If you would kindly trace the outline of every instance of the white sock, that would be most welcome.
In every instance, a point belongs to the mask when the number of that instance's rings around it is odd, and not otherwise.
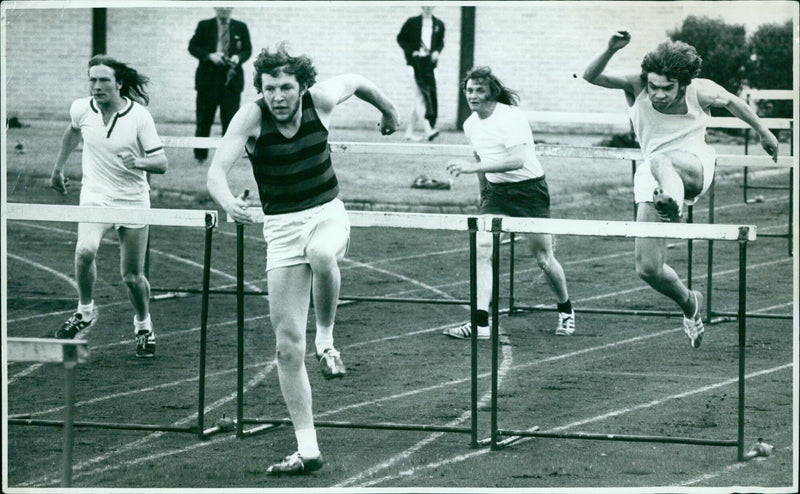
[[[79,302],[78,304],[77,313],[81,314],[83,321],[88,321],[92,320],[92,315],[94,308],[94,302],[93,300],[88,304],[84,305]]]
[[[152,325],[149,313],[144,321],[139,321],[134,315],[134,328],[136,335],[141,331],[152,331]]]
[[[317,323],[315,341],[316,352],[321,355],[323,351],[329,348],[333,347],[333,329],[334,325],[327,326],[322,326]]]
[[[320,451],[318,446],[316,432],[315,428],[308,428],[310,429],[295,430],[295,434],[298,446],[298,451],[301,457],[309,459],[312,458],[318,458],[320,455]]]

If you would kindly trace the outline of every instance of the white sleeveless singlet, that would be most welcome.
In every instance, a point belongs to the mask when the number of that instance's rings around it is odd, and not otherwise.
[[[716,156],[716,150],[705,142],[707,127],[710,117],[699,104],[696,87],[691,84],[686,87],[685,99],[688,111],[684,114],[674,115],[658,112],[652,105],[645,89],[639,93],[629,111],[631,121],[645,158],[645,163],[638,169],[634,179],[635,202],[647,202],[652,200],[653,191],[658,185],[649,168],[649,158],[655,154],[678,150],[692,153],[700,159],[703,167],[703,190],[697,197],[707,190],[713,180]]]

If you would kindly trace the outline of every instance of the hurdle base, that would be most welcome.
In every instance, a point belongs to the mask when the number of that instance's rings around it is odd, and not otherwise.
[[[720,440],[683,437],[648,435],[642,435],[589,433],[579,432],[571,433],[542,431],[536,430],[512,430],[498,429],[496,433],[498,436],[521,437],[555,438],[566,439],[586,439],[612,441],[635,442],[648,442],[674,444],[682,444],[712,446],[738,447],[739,443],[735,440]]]
[[[73,427],[124,430],[156,431],[167,432],[176,432],[197,434],[199,429],[195,426],[183,427],[147,424],[125,423],[94,422],[87,421],[77,421],[73,423]],[[63,427],[66,424],[61,420],[53,420],[22,418],[13,418],[9,417],[7,422],[14,425],[33,426]]]
[[[320,428],[349,428],[358,429],[391,430],[418,431],[427,432],[441,432],[472,433],[472,429],[468,427],[442,426],[438,425],[379,422],[375,423],[364,423],[344,421],[315,421],[314,426]],[[263,419],[243,418],[241,424],[253,424],[270,425],[274,427],[285,425],[292,425],[291,419]]]

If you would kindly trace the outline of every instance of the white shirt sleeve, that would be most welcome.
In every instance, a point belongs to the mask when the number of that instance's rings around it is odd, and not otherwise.
[[[507,149],[523,144],[533,144],[533,140],[530,125],[523,111],[515,107],[512,107],[504,120],[505,134],[505,140],[504,144]]]
[[[73,130],[79,131],[82,118],[84,113],[86,109],[86,105],[80,100],[74,100],[70,107],[70,117],[71,121],[70,123]]]
[[[164,153],[163,144],[157,132],[154,121],[150,113],[146,109],[142,108],[141,115],[137,131],[137,137],[146,157]]]

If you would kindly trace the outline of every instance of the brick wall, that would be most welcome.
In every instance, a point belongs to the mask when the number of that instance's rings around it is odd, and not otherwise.
[[[795,2],[761,2],[757,12],[743,3],[707,2],[533,2],[477,6],[475,63],[490,65],[507,85],[520,91],[523,109],[541,111],[625,112],[626,107],[622,93],[590,86],[579,77],[587,60],[603,47],[614,29],[628,29],[634,40],[611,61],[610,69],[635,72],[643,54],[690,14],[722,17],[726,22],[745,23],[750,34],[761,22],[783,22],[797,16]],[[318,68],[318,81],[339,73],[356,72],[374,81],[395,101],[405,119],[412,99],[411,82],[395,37],[405,18],[418,13],[418,7],[388,3],[364,5],[325,3],[267,4],[234,8],[233,17],[248,23],[255,54],[244,66],[247,80],[244,100],[257,97],[252,84],[252,60],[261,48],[288,39],[295,52],[309,53]],[[7,112],[23,118],[65,118],[70,101],[87,93],[85,75],[91,48],[91,9],[10,9],[5,1],[6,69]],[[194,72],[197,62],[186,50],[198,21],[213,16],[212,8],[173,3],[163,8],[108,8],[107,21],[107,53],[131,64],[152,79],[150,109],[157,121],[194,121]],[[437,75],[442,128],[455,126],[459,82],[460,6],[443,4],[433,12],[446,23],[445,45]],[[353,98],[334,113],[333,126],[371,126],[379,117],[370,106]]]

